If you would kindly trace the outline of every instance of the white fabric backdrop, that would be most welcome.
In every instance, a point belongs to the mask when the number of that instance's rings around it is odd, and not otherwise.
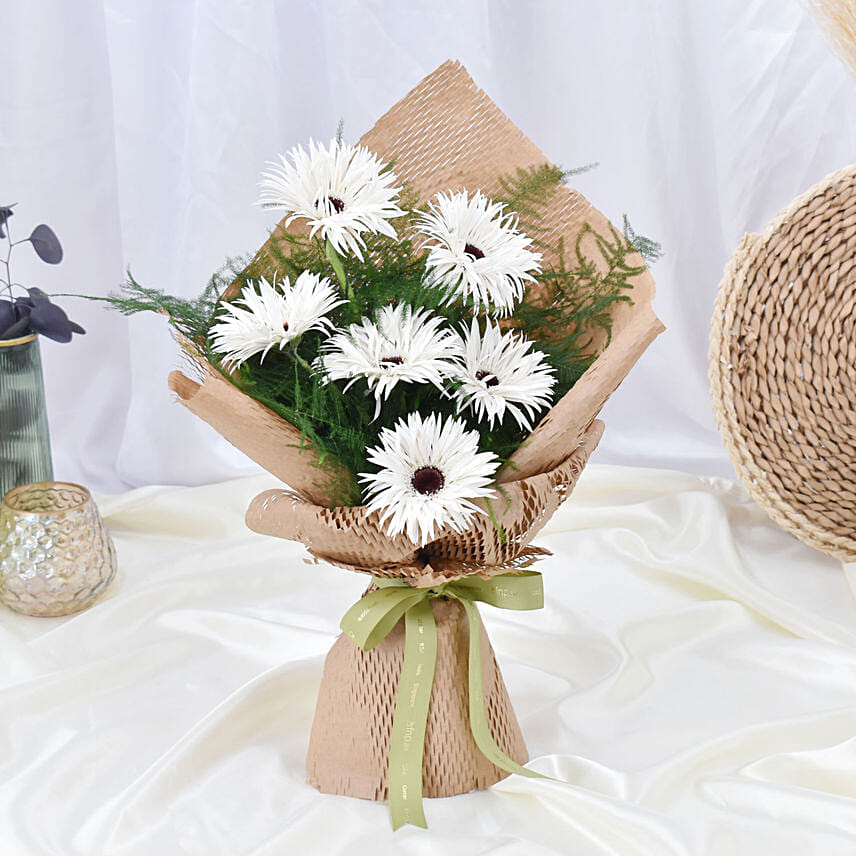
[[[26,0],[0,0],[0,203],[19,202],[11,228],[21,231],[43,220],[54,226],[66,246],[66,261],[54,270],[18,253],[17,276],[51,290],[107,294],[122,278],[127,264],[141,282],[194,295],[227,256],[256,249],[274,218],[254,207],[258,172],[267,158],[308,136],[329,137],[341,116],[352,139],[446,57],[460,58],[480,85],[557,162],[570,166],[598,160],[601,168],[576,179],[581,190],[615,221],[626,211],[638,230],[662,240],[668,255],[653,270],[658,283],[657,311],[669,327],[606,408],[607,432],[596,460],[668,466],[702,472],[732,472],[713,425],[706,378],[707,333],[716,287],[726,259],[744,231],[757,229],[791,198],[834,169],[855,159],[856,87],[799,4],[788,0],[639,0],[632,2],[465,0],[289,2],[285,0]],[[107,490],[150,482],[200,483],[248,471],[248,462],[169,398],[165,376],[180,360],[162,320],[146,316],[126,321],[91,304],[66,301],[91,333],[68,347],[46,342],[44,352],[57,475]]]

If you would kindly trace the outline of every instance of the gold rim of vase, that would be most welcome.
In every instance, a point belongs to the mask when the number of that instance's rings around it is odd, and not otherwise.
[[[92,497],[89,491],[86,487],[75,483],[59,481],[45,481],[21,485],[12,489],[5,494],[2,501],[2,506],[16,515],[36,517],[43,516],[58,516],[78,509],[90,502]],[[34,488],[53,489],[70,489],[80,493],[80,501],[60,509],[49,509],[42,511],[29,510],[16,507],[13,502],[16,495],[24,493]]]
[[[23,344],[25,344],[34,340],[38,337],[38,334],[34,333],[29,335],[9,340],[0,340],[0,347],[11,347]]]

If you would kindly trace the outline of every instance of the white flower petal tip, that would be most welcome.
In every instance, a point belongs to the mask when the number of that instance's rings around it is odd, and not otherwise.
[[[532,349],[532,343],[514,330],[503,332],[498,325],[487,323],[483,334],[474,318],[470,328],[464,331],[463,355],[458,365],[457,376],[460,386],[457,392],[461,408],[471,408],[480,420],[487,420],[491,429],[496,421],[501,423],[507,414],[512,416],[521,428],[531,430],[535,415],[550,404],[556,380],[553,369],[542,352]]]
[[[263,172],[260,181],[260,205],[288,212],[286,225],[298,218],[307,219],[312,237],[318,232],[341,255],[352,253],[362,260],[363,233],[379,233],[395,239],[397,234],[388,221],[406,214],[396,204],[401,190],[395,184],[396,178],[368,149],[345,144],[332,140],[328,146],[310,140],[308,150],[298,145]]]
[[[381,525],[386,524],[386,532],[391,538],[403,532],[415,544],[423,546],[436,538],[445,526],[461,533],[468,528],[474,515],[483,512],[472,500],[493,495],[491,483],[500,461],[491,453],[478,451],[478,434],[467,429],[461,420],[451,418],[444,421],[435,414],[424,418],[414,413],[380,432],[380,445],[369,450],[368,459],[379,468],[378,472],[361,474],[360,479],[367,484],[365,493],[367,508],[378,513]]]
[[[454,370],[452,360],[460,356],[460,338],[451,330],[443,328],[443,320],[424,309],[415,309],[401,304],[382,308],[374,321],[367,318],[332,336],[324,346],[323,363],[328,379],[354,381],[359,378],[365,378],[378,403],[378,409],[397,383],[427,383],[441,389]]]
[[[477,312],[482,306],[493,315],[507,316],[522,298],[528,282],[534,281],[533,274],[540,272],[541,255],[531,250],[531,239],[519,231],[513,214],[506,215],[502,204],[493,202],[477,190],[470,198],[466,191],[453,194],[439,193],[417,223],[418,232],[429,239],[427,261],[429,282],[448,291],[450,296],[472,301]]]
[[[272,283],[263,278],[244,286],[238,299],[222,303],[219,317],[209,332],[212,349],[222,356],[226,365],[238,367],[253,356],[261,353],[261,361],[274,346],[281,349],[311,330],[333,329],[333,324],[327,316],[333,309],[344,303],[337,288],[327,279],[308,272],[302,272],[292,285],[288,277]]]

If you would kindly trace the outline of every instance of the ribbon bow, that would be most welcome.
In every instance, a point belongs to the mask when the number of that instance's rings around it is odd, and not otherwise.
[[[469,716],[472,735],[479,750],[496,766],[508,772],[534,778],[542,776],[518,764],[501,750],[490,732],[483,692],[479,614],[474,601],[481,601],[499,608],[519,610],[543,608],[543,586],[540,572],[524,571],[498,575],[487,579],[470,576],[429,588],[415,588],[398,579],[373,578],[377,589],[366,594],[347,611],[340,625],[345,634],[364,651],[370,651],[387,636],[403,616],[405,620],[405,648],[401,674],[393,717],[388,764],[390,812],[394,830],[407,823],[427,828],[422,805],[422,765],[425,735],[437,653],[437,633],[430,598],[445,597],[458,600],[465,611],[469,625]]]

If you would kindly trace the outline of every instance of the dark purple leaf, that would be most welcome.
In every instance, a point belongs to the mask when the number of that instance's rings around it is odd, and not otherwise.
[[[72,337],[72,329],[71,324],[65,312],[59,307],[47,301],[40,301],[33,306],[29,318],[31,328],[36,332],[50,339],[64,343],[70,341]]]
[[[53,264],[57,264],[63,259],[63,251],[60,243],[56,235],[50,227],[45,224],[39,224],[32,232],[29,239],[40,258],[47,263]]]
[[[12,206],[0,206],[0,239],[5,238],[6,236],[5,229],[6,223],[9,217],[13,216]]]
[[[32,287],[27,289],[28,295],[31,302],[42,300],[49,301],[50,299],[48,295],[44,291],[37,287]]]
[[[3,332],[0,336],[0,338],[8,340],[17,338],[29,335],[32,331],[30,327],[29,318],[25,316],[20,318]]]
[[[14,304],[7,300],[0,300],[0,336],[2,336],[6,329],[13,324],[17,320],[17,316]]]
[[[81,326],[73,321],[69,321],[71,329],[74,333],[81,334],[85,334],[86,330]]]
[[[31,311],[33,306],[33,303],[30,298],[19,297],[15,299],[15,304],[14,304],[17,317],[29,317]]]

